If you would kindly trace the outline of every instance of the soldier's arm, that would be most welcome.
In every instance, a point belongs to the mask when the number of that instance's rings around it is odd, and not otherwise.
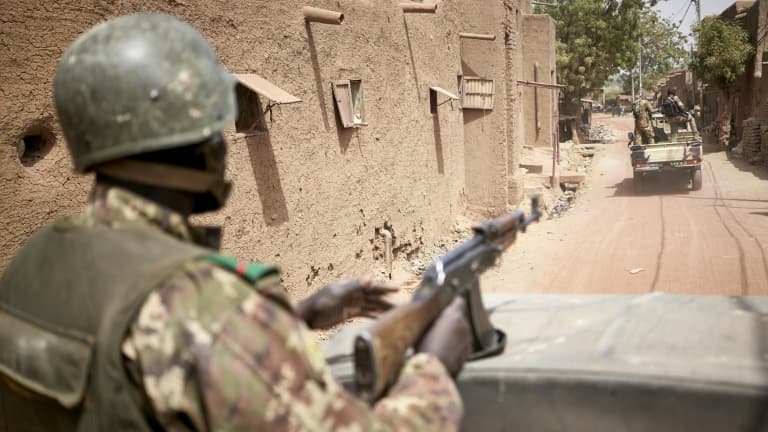
[[[685,112],[686,110],[685,106],[682,102],[680,98],[677,96],[675,96],[674,99],[679,108],[682,112]]]
[[[193,263],[166,282],[147,300],[126,342],[126,352],[140,367],[145,390],[162,424],[170,431],[189,421],[199,430],[345,430],[457,430],[464,408],[454,384],[438,360],[425,354],[415,356],[407,364],[389,395],[372,408],[345,391],[332,377],[326,364],[305,325],[287,308],[270,300],[227,271],[202,263]]]

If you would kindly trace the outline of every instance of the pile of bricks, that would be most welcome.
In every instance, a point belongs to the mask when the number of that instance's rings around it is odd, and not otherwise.
[[[764,125],[766,126],[761,126],[761,133],[760,148],[763,161],[764,165],[768,168],[768,125]]]
[[[762,158],[761,127],[761,123],[752,117],[751,117],[743,121],[742,135],[743,157],[746,160],[752,160],[756,158]]]

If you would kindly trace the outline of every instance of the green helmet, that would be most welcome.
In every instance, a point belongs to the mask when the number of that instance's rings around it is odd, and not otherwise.
[[[54,81],[54,97],[59,118],[76,170],[80,172],[89,171],[94,165],[139,154],[178,147],[206,140],[219,133],[235,117],[235,78],[220,65],[214,52],[205,39],[189,25],[173,17],[159,14],[138,14],[117,18],[98,25],[81,36],[67,49],[59,63]]]

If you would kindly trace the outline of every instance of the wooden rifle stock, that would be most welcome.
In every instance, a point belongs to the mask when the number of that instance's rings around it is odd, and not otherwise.
[[[391,384],[391,380],[395,378],[404,358],[403,354],[418,341],[423,332],[439,314],[442,309],[438,303],[436,297],[432,296],[421,302],[411,302],[395,308],[383,315],[366,331],[359,334],[355,341],[354,351],[355,365],[355,379],[360,397],[370,402],[374,402]]]
[[[479,275],[494,265],[501,253],[515,240],[517,231],[524,231],[529,224],[538,220],[541,214],[538,208],[538,197],[533,197],[531,215],[526,218],[522,212],[514,212],[476,226],[473,238],[434,261],[425,274],[410,303],[399,306],[383,315],[368,329],[357,336],[354,343],[355,380],[358,396],[370,403],[374,402],[383,394],[396,378],[405,354],[421,337],[441,312],[459,295],[464,295],[467,302],[467,312],[474,340],[474,352],[470,359],[482,358],[500,353],[504,349],[506,338],[502,331],[493,328],[483,304],[479,288]]]

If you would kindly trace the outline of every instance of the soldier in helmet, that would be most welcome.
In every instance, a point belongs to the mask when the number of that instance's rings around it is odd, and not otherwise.
[[[121,17],[99,25],[78,38],[62,56],[54,81],[56,108],[77,172],[95,172],[95,184],[83,214],[61,219],[39,231],[27,242],[0,279],[0,429],[32,431],[265,430],[457,430],[464,409],[451,375],[460,371],[471,342],[461,301],[453,304],[434,322],[387,395],[373,407],[355,398],[334,381],[307,328],[330,327],[351,316],[375,314],[390,307],[385,298],[391,288],[364,280],[338,280],[295,306],[281,286],[278,268],[265,264],[248,263],[225,257],[203,244],[211,235],[188,224],[188,215],[221,208],[230,186],[223,177],[226,148],[222,130],[235,116],[234,80],[219,64],[211,48],[193,28],[171,17],[152,13]]]

